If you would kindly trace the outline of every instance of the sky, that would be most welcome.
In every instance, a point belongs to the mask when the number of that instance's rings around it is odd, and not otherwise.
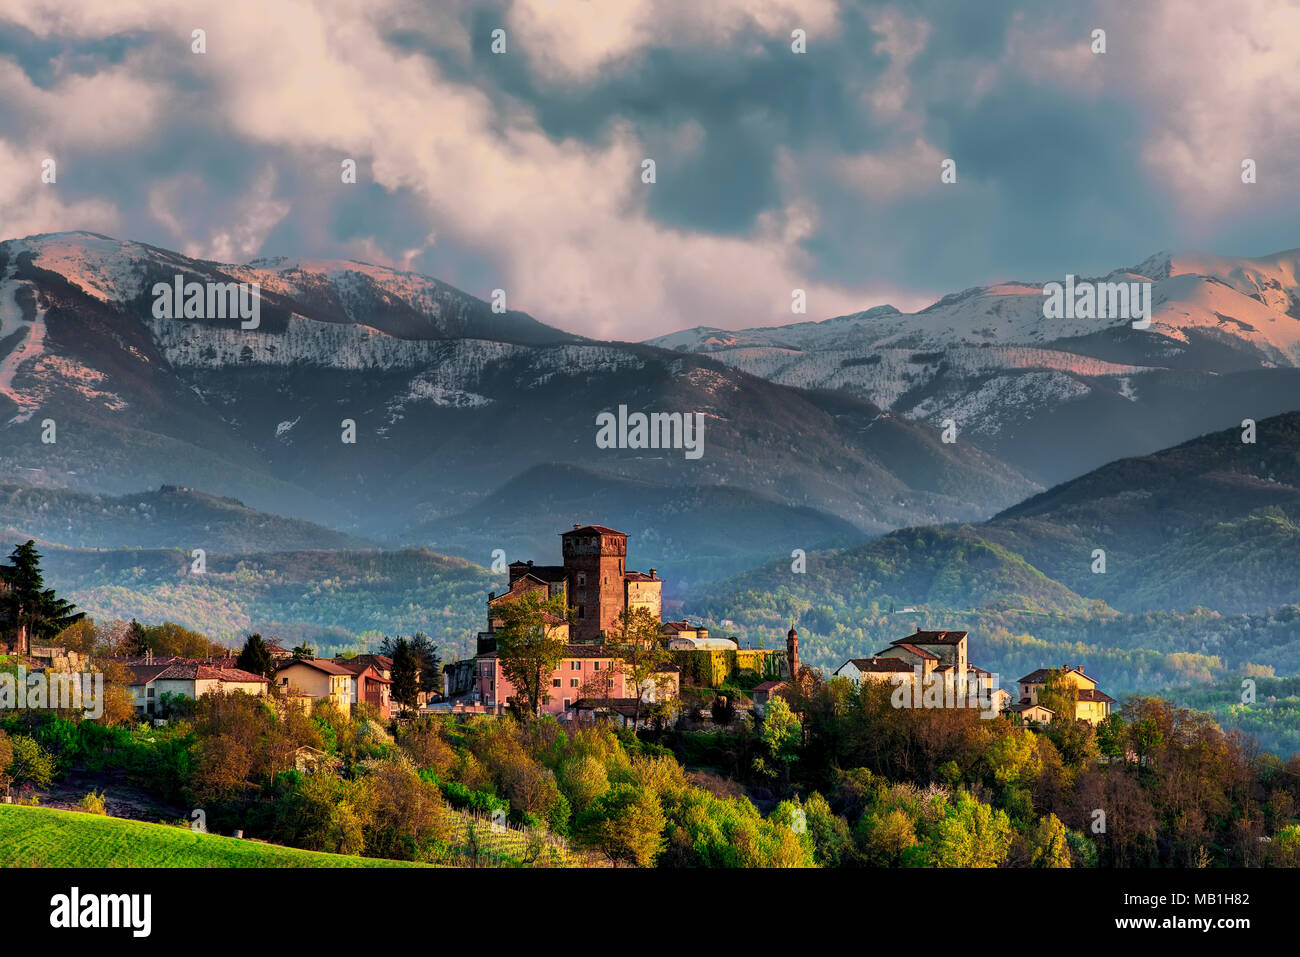
[[[494,3],[303,0],[0,0],[0,239],[80,228],[231,263],[269,256],[357,259],[432,275],[483,299],[504,288],[509,306],[574,333],[632,341],[698,325],[734,328],[829,318],[889,303],[907,311],[974,284],[1103,274],[1168,248],[1250,257],[1300,246],[1300,5],[1289,0],[1088,0],[1067,4],[989,0],[875,4],[824,0],[504,0]],[[807,314],[791,313],[793,289],[805,290]],[[1242,183],[1243,160],[1255,160],[1256,183]],[[44,160],[55,159],[56,182],[40,181]],[[356,183],[342,182],[344,160],[356,161]],[[956,182],[940,181],[945,160],[955,162]],[[644,160],[654,160],[655,182],[643,182]],[[495,30],[504,31],[505,52],[492,52]],[[194,52],[194,30],[204,30],[205,53]],[[1097,30],[1105,30],[1105,53],[1093,52]]]

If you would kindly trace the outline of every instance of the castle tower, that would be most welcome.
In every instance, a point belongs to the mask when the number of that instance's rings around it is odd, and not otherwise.
[[[795,680],[798,676],[799,669],[798,640],[798,634],[796,629],[792,626],[787,634],[787,658],[790,669],[790,679]]]
[[[576,609],[571,630],[571,640],[578,643],[599,641],[603,633],[613,631],[625,605],[625,567],[627,544],[626,534],[604,526],[594,525],[576,526],[562,534],[562,552],[570,605]]]

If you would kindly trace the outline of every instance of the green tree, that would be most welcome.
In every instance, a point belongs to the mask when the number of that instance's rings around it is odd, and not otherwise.
[[[1071,864],[1071,852],[1067,830],[1061,821],[1053,814],[1049,813],[1046,817],[1041,818],[1030,835],[1030,863],[1031,867],[1054,868],[1069,868]]]
[[[7,774],[15,784],[30,784],[37,788],[47,788],[53,779],[56,769],[55,758],[33,738],[23,735],[17,735],[11,739],[12,754]]]
[[[635,697],[633,728],[639,728],[642,700],[651,692],[655,701],[662,697],[671,680],[665,669],[672,659],[671,652],[663,645],[660,621],[648,608],[623,609],[605,643],[605,651],[615,659],[612,667],[623,675],[625,688]]]
[[[1122,758],[1126,753],[1128,742],[1128,733],[1122,717],[1117,713],[1112,713],[1097,726],[1096,738],[1100,753],[1109,758]]]
[[[426,633],[416,632],[407,639],[412,652],[416,659],[419,672],[419,687],[421,692],[435,692],[441,689],[441,659],[437,652],[439,648]],[[379,653],[389,657],[393,657],[398,639],[387,635],[380,643]]]
[[[1053,711],[1056,721],[1071,721],[1075,719],[1078,697],[1078,688],[1066,678],[1064,669],[1053,669],[1048,674],[1047,678],[1037,691],[1037,703]]]
[[[237,659],[237,667],[248,672],[272,679],[275,673],[275,661],[259,632],[249,635]]]
[[[426,633],[417,632],[411,636],[410,645],[418,663],[420,691],[428,693],[441,691],[441,659],[437,652],[439,648]]]
[[[415,708],[418,704],[419,687],[417,678],[418,672],[418,664],[406,638],[400,638],[394,647],[392,677],[392,698],[404,707]]]
[[[930,862],[932,866],[969,868],[981,867],[988,868],[1000,866],[1007,858],[1013,838],[1013,829],[1006,813],[992,808],[963,791],[947,806],[944,818],[938,823],[930,849]]]
[[[292,657],[297,660],[306,659],[314,659],[316,656],[316,649],[305,643],[295,646],[292,650]]]
[[[574,836],[584,845],[599,850],[616,866],[621,861],[644,867],[651,867],[664,846],[665,817],[657,795],[651,790],[624,783],[614,785],[579,816]]]
[[[560,627],[566,621],[568,611],[563,594],[546,598],[539,589],[530,591],[502,604],[497,613],[503,622],[495,633],[499,660],[503,675],[513,685],[521,712],[535,717],[546,698],[550,677],[563,658],[567,646]]]
[[[19,654],[30,654],[31,638],[51,638],[70,625],[85,618],[84,612],[74,612],[75,605],[58,597],[53,589],[46,589],[40,566],[41,555],[36,550],[34,540],[29,540],[24,544],[16,546],[10,558],[10,564],[0,569],[0,578],[8,584],[8,589],[0,593],[0,609],[4,610],[10,626],[15,632],[14,651]]]
[[[802,730],[798,716],[793,712],[783,696],[774,694],[769,700],[765,708],[759,737],[768,749],[772,758],[780,763],[783,769],[784,780],[788,783],[791,763],[795,760],[794,750],[796,741],[801,738]]]

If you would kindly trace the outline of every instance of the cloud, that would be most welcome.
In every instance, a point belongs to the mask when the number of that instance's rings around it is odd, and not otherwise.
[[[707,4],[688,0],[573,0],[564,4],[546,0],[519,0],[510,6],[507,22],[508,33],[543,78],[552,82],[568,83],[589,82],[606,69],[657,48],[694,44],[719,48],[726,55],[739,55],[735,50],[725,51],[726,46],[745,34],[781,37],[787,42],[793,29],[803,29],[813,43],[826,41],[835,29],[838,5],[828,0],[716,0]]]
[[[56,163],[56,182],[51,184],[42,182],[42,163],[48,158],[42,150],[22,150],[0,138],[0,221],[8,239],[39,233],[84,229],[109,233],[118,228],[120,221],[117,209],[111,202],[100,199],[69,200],[63,194],[59,181],[70,172]]]
[[[941,0],[862,5],[817,0],[619,0],[504,0],[490,9],[470,3],[224,0],[182,7],[160,0],[82,6],[39,0],[0,11],[7,32],[53,54],[40,69],[1,47],[0,169],[34,170],[49,150],[61,157],[57,192],[10,173],[0,188],[5,233],[92,227],[222,260],[268,255],[356,257],[431,273],[480,296],[505,287],[511,305],[568,330],[634,340],[696,324],[734,327],[827,317],[890,301],[905,308],[977,282],[1109,269],[1192,237],[1219,252],[1260,252],[1295,245],[1297,99],[1297,8],[1279,0],[1253,0],[1248,7],[1212,0],[1192,19],[1172,0],[1137,5],[1101,0],[1060,11],[1025,1],[957,8]],[[1249,155],[1260,164],[1258,187],[1240,185],[1240,160]],[[938,163],[957,159],[959,183],[940,185]],[[1108,53],[1089,53],[1090,30],[1108,29]],[[489,53],[491,29],[507,29],[508,54]],[[807,290],[808,316],[790,314],[791,290]],[[207,30],[208,53],[190,54],[190,30]],[[341,159],[358,161],[358,184],[339,181]],[[791,53],[789,32],[808,31],[808,53]],[[656,159],[658,183],[641,183],[641,161]]]

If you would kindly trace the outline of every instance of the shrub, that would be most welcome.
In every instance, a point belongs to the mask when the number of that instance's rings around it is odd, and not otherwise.
[[[83,812],[100,815],[107,815],[106,804],[102,792],[97,792],[93,790],[82,797],[78,805]]]
[[[52,781],[56,770],[54,758],[33,738],[23,735],[19,735],[11,738],[12,756],[8,774],[15,784],[29,784],[37,788],[47,788]]]

